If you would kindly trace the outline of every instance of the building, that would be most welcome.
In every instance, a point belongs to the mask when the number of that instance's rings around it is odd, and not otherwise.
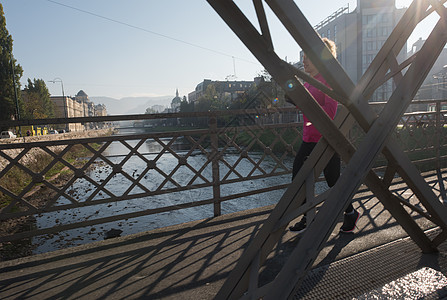
[[[95,112],[95,116],[107,116],[107,110],[105,105],[103,104],[97,104],[99,105],[95,105],[94,108]]]
[[[92,103],[89,99],[88,95],[82,90],[81,90],[76,94],[75,99],[75,101],[79,103],[81,105],[82,109],[82,116],[85,117],[92,116],[94,115],[94,111],[93,107],[94,107]]]
[[[55,118],[67,118],[82,117],[84,109],[82,105],[76,101],[72,97],[66,96],[51,96],[50,99],[53,103],[55,108]],[[84,130],[84,126],[80,123],[69,123],[63,128],[57,128],[60,129],[64,129],[68,131],[79,131]],[[62,124],[59,126],[63,126]]]
[[[90,101],[88,95],[82,90],[80,90],[75,97],[67,96],[51,96],[50,99],[53,103],[55,108],[55,117],[58,118],[91,117],[96,116],[106,116],[107,114],[106,106],[102,104],[95,105],[94,103]],[[98,127],[98,124],[93,125],[93,123],[84,124],[82,123],[68,123],[65,128],[59,128],[71,131],[81,131],[90,128]]]
[[[155,105],[151,106],[151,108],[154,112],[159,113],[163,112],[165,110],[165,106],[157,104],[158,105]]]
[[[54,109],[55,117],[60,118],[67,118],[68,116],[68,107],[70,99],[70,98],[65,96],[65,97],[59,96],[61,97],[50,97],[50,99],[54,106]]]
[[[421,88],[418,93],[417,98],[420,99],[447,99],[447,93],[445,88],[447,85],[447,50],[445,47],[441,52],[436,61],[425,80]],[[409,57],[419,51],[425,42],[422,38],[418,38],[420,39],[414,43],[407,56]]]
[[[349,13],[349,6],[340,9],[317,25],[315,29],[322,37],[326,37],[334,41],[337,46],[337,58],[353,82],[357,83],[368,67],[406,10],[407,8],[397,9],[395,5],[395,0],[357,0],[357,8],[353,11]],[[390,80],[376,90],[370,101],[386,101],[390,97],[393,90],[393,82]],[[400,63],[406,58],[406,44],[397,58]]]
[[[255,81],[211,81],[210,79],[206,79],[197,85],[194,91],[188,94],[188,100],[190,103],[196,101],[205,94],[206,90],[207,90],[208,86],[213,85],[217,93],[221,99],[225,98],[231,101],[237,98],[242,94],[243,94],[255,85]]]
[[[191,103],[193,103],[197,101],[205,92],[209,84],[211,84],[212,81],[209,79],[205,79],[205,80],[197,85],[194,91],[190,92],[188,95],[188,101]]]
[[[182,101],[179,95],[178,89],[176,89],[176,97],[173,98],[171,102],[171,106],[172,112],[179,112],[180,110],[181,101]]]

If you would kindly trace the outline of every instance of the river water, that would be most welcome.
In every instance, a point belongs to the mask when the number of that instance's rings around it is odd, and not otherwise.
[[[121,236],[150,230],[176,224],[213,217],[213,205],[206,205],[197,207],[184,209],[86,227],[61,232],[57,234],[34,237],[31,242],[35,245],[34,254],[52,251],[72,246],[103,240],[108,232],[113,229],[122,230]],[[40,229],[62,224],[67,224],[110,216],[119,213],[128,213],[140,211],[147,209],[174,205],[197,200],[212,198],[212,188],[202,188],[137,199],[121,201],[105,204],[43,214],[36,217],[36,226]],[[238,211],[275,204],[281,197],[285,190],[279,190],[228,201],[221,203],[222,215]],[[283,176],[241,183],[221,188],[221,195],[223,196],[228,193],[241,192],[265,187],[290,181],[290,173]],[[76,199],[86,199],[94,189],[90,183],[84,180],[77,180],[68,192]],[[117,163],[123,159],[123,155],[128,153],[129,149],[119,142],[114,142],[107,150],[106,155],[112,162]],[[125,165],[125,171],[138,177],[146,166],[139,157],[133,156]],[[148,141],[137,150],[150,160],[162,149],[158,143]],[[171,170],[178,164],[178,159],[172,155],[165,155],[157,161],[157,167],[163,170]],[[110,166],[99,165],[86,175],[98,182],[104,180],[108,173]],[[128,184],[118,179],[107,185],[108,190],[119,195],[128,188]],[[145,178],[144,185],[152,191],[165,178],[159,177]],[[206,159],[204,155],[198,154],[188,158],[188,164],[202,166]],[[227,162],[238,160],[239,154],[225,154],[224,158]],[[262,154],[250,153],[255,161],[260,158]],[[182,152],[182,142],[179,140],[176,151]],[[68,200],[60,199],[57,204],[66,204]],[[180,173],[176,179],[179,183],[183,180]],[[247,165],[247,172],[253,168],[253,164]],[[292,166],[292,159],[285,162],[288,166]],[[238,170],[243,172],[244,166],[242,162]],[[128,142],[132,147],[137,143]],[[205,169],[204,172],[211,172],[211,169]],[[272,161],[270,165],[274,166],[276,162]],[[321,185],[319,189],[325,189]],[[99,193],[98,197],[104,196]]]

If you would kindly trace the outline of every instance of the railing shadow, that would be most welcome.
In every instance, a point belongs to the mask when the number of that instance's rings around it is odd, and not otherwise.
[[[272,208],[266,208],[247,214],[236,214],[229,217],[225,216],[218,219],[207,219],[200,221],[127,237],[114,241],[104,241],[96,245],[92,244],[53,253],[33,256],[26,262],[16,261],[4,262],[0,270],[0,297],[6,299],[5,295],[15,298],[39,297],[44,298],[50,297],[55,299],[73,296],[83,298],[97,297],[114,298],[118,294],[125,298],[147,297],[157,299],[184,291],[197,289],[208,285],[212,287],[225,278],[242,251],[251,240]],[[213,287],[209,295],[216,291]]]
[[[188,299],[212,299],[245,249],[270,213],[272,206],[258,209],[212,218],[105,241],[18,260],[3,262],[0,271],[0,298],[45,298],[50,297],[54,299],[74,297],[83,299],[100,298],[126,299],[130,298],[153,299],[183,298]],[[320,270],[319,277],[313,277],[315,286],[324,276],[328,265],[337,260],[406,236],[405,233],[378,201],[369,192],[356,198],[354,205],[362,214],[355,234],[338,235],[337,226],[313,267]],[[259,277],[260,284],[272,281],[299,240],[299,235],[286,231],[284,236],[267,260],[264,268]]]

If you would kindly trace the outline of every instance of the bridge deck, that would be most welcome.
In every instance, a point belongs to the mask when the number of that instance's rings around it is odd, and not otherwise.
[[[121,299],[143,298],[148,299],[212,299],[217,292],[247,244],[267,216],[271,207],[262,208],[150,231],[57,251],[0,263],[0,299],[45,299],[51,297],[69,299],[96,299],[100,298]],[[355,297],[427,266],[447,276],[447,241],[441,245],[439,254],[422,254],[411,240],[405,239],[406,235],[375,198],[365,197],[353,204],[362,214],[355,234],[343,235],[338,234],[339,223],[315,264],[314,269],[307,277],[297,295],[301,298],[350,298]],[[288,231],[283,237],[282,242],[275,251],[280,254],[267,262],[268,269],[263,270],[259,280],[269,281],[278,272],[299,236]],[[423,227],[430,231],[431,224],[421,219]]]

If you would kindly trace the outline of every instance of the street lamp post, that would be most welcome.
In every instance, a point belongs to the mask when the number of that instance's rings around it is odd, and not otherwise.
[[[54,83],[59,82],[61,83],[62,93],[63,100],[64,116],[65,120],[68,116],[67,115],[66,99],[65,98],[63,82],[61,78],[58,77],[54,79],[49,81],[50,82]],[[67,124],[65,124],[65,129],[67,129]]]

